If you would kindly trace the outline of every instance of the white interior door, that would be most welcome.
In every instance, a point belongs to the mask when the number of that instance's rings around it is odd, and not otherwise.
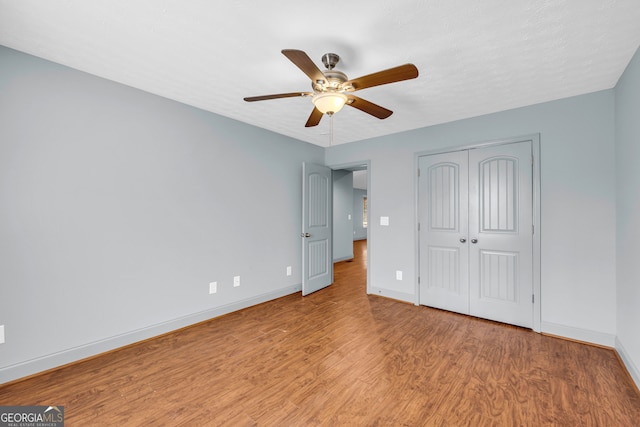
[[[469,190],[470,258],[470,315],[532,328],[533,316],[533,266],[532,147],[530,142],[521,142],[473,150],[469,151],[469,164],[470,186]]]
[[[468,254],[469,248],[467,243],[468,227],[468,151],[461,151],[420,157],[419,162],[420,173],[419,182],[420,242],[420,304],[463,313],[467,313],[469,308]]]
[[[532,144],[529,141],[419,157],[420,178],[418,186],[420,249],[420,304],[526,327],[533,326],[533,257]]]
[[[309,163],[303,163],[303,169],[302,186],[303,190],[302,225],[302,294],[307,295],[330,285],[333,281],[332,230],[332,186],[331,169],[323,166]]]

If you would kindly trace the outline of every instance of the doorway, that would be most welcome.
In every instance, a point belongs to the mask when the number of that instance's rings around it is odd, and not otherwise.
[[[368,161],[362,161],[353,163],[331,166],[334,179],[333,227],[334,255],[334,262],[352,261],[358,258],[363,258],[362,263],[366,272],[366,289],[369,294],[369,269],[370,239],[368,223],[368,213],[371,202],[370,187],[370,166]]]

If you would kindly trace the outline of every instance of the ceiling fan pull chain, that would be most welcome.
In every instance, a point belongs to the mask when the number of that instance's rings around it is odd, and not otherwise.
[[[331,147],[333,143],[333,120],[334,114],[331,114],[330,117],[330,141],[329,146]]]

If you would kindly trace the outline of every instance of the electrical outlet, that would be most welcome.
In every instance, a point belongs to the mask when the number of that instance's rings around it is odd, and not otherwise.
[[[217,282],[210,282],[209,285],[209,294],[212,294],[217,293]]]
[[[402,280],[403,274],[403,272],[399,270],[397,270],[396,273],[396,280]]]
[[[292,268],[291,266],[287,266],[286,269],[286,274],[287,276],[291,276],[292,274]]]
[[[4,325],[0,325],[0,344],[3,344],[5,341],[5,329]]]
[[[233,286],[235,287],[239,287],[240,285],[240,276],[234,276],[234,281]]]

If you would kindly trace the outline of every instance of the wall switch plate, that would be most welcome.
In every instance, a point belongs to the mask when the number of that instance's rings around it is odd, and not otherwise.
[[[209,294],[212,294],[217,293],[217,282],[210,282],[209,285]]]
[[[292,268],[291,266],[287,266],[286,269],[286,274],[287,276],[291,276],[292,274]]]
[[[233,286],[235,287],[239,287],[240,285],[240,276],[234,276],[234,281]]]
[[[5,341],[5,336],[4,329],[5,329],[4,325],[0,325],[0,344],[3,344]]]
[[[351,214],[348,214],[348,220],[351,220]]]
[[[389,217],[387,216],[381,216],[380,219],[380,225],[383,226],[389,226]]]
[[[403,274],[403,272],[399,270],[397,270],[396,273],[396,280],[402,280]]]

